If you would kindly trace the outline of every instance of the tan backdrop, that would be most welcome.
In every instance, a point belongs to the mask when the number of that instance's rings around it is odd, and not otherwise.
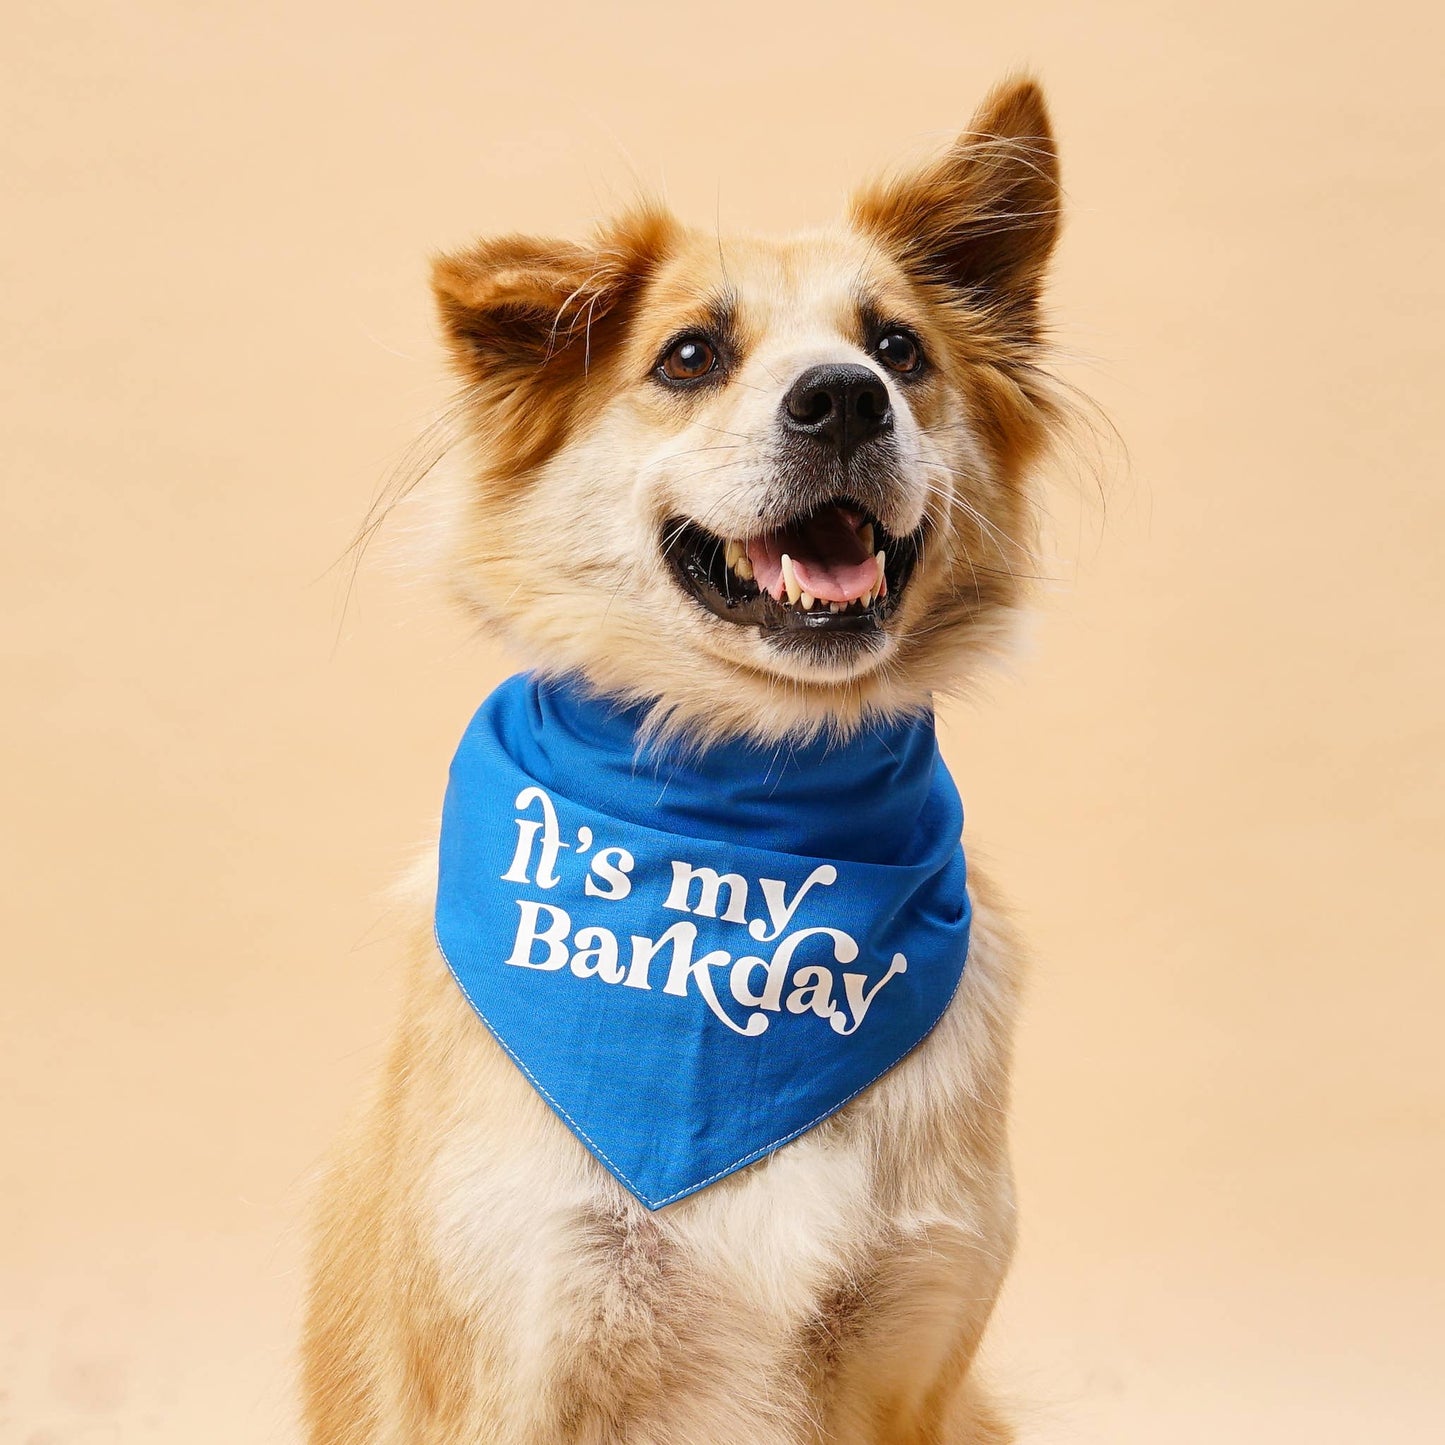
[[[11,3],[4,14],[4,517],[0,538],[7,759],[0,1214],[0,1440],[29,1445],[290,1441],[289,1383],[307,1179],[385,1039],[395,980],[384,885],[430,826],[456,734],[506,662],[385,566],[367,563],[347,611],[334,562],[382,478],[444,395],[423,275],[429,251],[498,228],[578,231],[640,181],[704,224],[791,227],[829,217],[856,176],[947,138],[999,74],[1025,63],[1050,86],[1073,208],[1055,292],[1067,373],[1103,403],[1130,447],[1101,504],[1068,477],[1053,492],[1048,588],[1030,653],[979,709],[947,714],[947,748],[969,802],[971,835],[1012,891],[1040,956],[1020,1054],[1016,1130],[1025,1219],[1021,1256],[989,1349],[1030,1441],[1218,1445],[1222,1441],[1438,1441],[1441,1424],[1441,688],[1441,46],[1426,6],[1254,3],[683,5],[648,7],[252,0],[247,5]]]

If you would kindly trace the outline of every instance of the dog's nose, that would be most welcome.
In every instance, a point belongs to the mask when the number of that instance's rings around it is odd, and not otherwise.
[[[782,403],[782,422],[788,430],[817,438],[832,447],[844,458],[865,441],[890,431],[894,422],[888,390],[881,378],[868,367],[855,364],[816,365],[803,372],[789,389]]]

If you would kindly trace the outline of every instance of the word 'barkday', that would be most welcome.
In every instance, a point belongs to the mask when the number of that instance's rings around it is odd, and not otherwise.
[[[750,884],[740,875],[670,860],[671,877],[662,908],[745,927],[751,940],[776,944],[767,957],[716,949],[697,955],[698,927],[690,921],[672,922],[655,938],[629,933],[624,944],[611,928],[589,924],[575,929],[569,910],[545,901],[517,898],[521,917],[507,965],[542,971],[569,970],[574,977],[643,990],[654,988],[653,962],[668,952],[663,994],[686,998],[691,985],[719,1021],[738,1034],[754,1038],[769,1029],[769,1013],[814,1014],[841,1036],[856,1032],[882,987],[908,969],[905,955],[895,952],[885,974],[870,986],[864,972],[836,972],[830,964],[849,964],[859,959],[859,943],[843,929],[820,925],[786,931],[805,896],[815,887],[828,887],[838,879],[832,864],[818,864],[790,897],[782,879],[757,879],[767,915],[749,918]],[[591,853],[581,893],[603,902],[617,902],[632,894],[636,864],[631,852],[618,846],[597,848],[590,828],[578,828],[576,845],[563,842],[554,803],[542,789],[534,786],[519,792],[514,804],[519,815],[537,804],[541,818],[516,817],[518,836],[515,854],[501,880],[551,890],[563,882],[556,870],[560,852]],[[713,971],[724,970],[725,990],[721,998]],[[743,1012],[737,1017],[723,1000],[728,997]]]

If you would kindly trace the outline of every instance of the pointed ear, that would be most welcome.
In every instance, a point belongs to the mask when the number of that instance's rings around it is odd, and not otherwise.
[[[922,282],[963,294],[1005,317],[1031,341],[1037,327],[1037,305],[1047,264],[1059,232],[1061,195],[1055,145],[1042,92],[1033,80],[1022,79],[1002,84],[985,101],[969,127],[943,156],[920,170],[870,187],[855,198],[851,210],[854,225],[889,248]]]
[[[615,324],[617,316],[665,250],[674,224],[664,212],[643,208],[604,228],[591,245],[514,235],[481,242],[460,252],[435,259],[431,279],[444,332],[456,367],[466,381],[501,379],[557,361],[560,371],[584,367]]]

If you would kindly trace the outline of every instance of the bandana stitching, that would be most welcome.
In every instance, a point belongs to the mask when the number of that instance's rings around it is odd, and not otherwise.
[[[630,1177],[591,1137],[583,1127],[535,1076],[523,1060],[492,1026],[448,957],[433,925],[433,940],[453,979],[490,1035],[508,1055],[534,1088],[633,1193],[651,1208],[660,1208],[754,1162],[807,1132],[841,1109],[870,1087],[928,1039],[942,1021],[957,994],[967,970],[961,971],[947,1000],[934,1021],[918,1039],[845,1098],[827,1108],[813,1119],[721,1168],[711,1175],[659,1199],[646,1194]]]

